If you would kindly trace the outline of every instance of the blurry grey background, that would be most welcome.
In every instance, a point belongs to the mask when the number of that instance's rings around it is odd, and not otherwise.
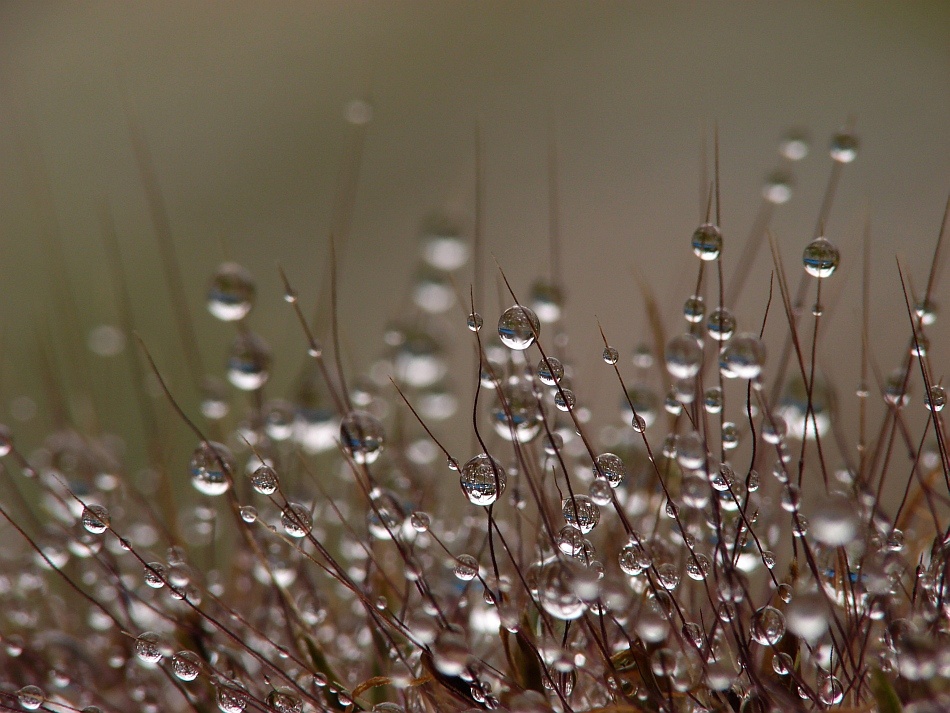
[[[460,215],[469,235],[473,212],[474,126],[480,122],[484,147],[486,245],[522,294],[547,265],[547,147],[553,125],[560,154],[560,214],[572,360],[580,371],[578,397],[590,404],[597,389],[613,388],[600,361],[595,313],[626,360],[635,344],[648,336],[635,274],[643,275],[656,292],[671,331],[698,268],[688,242],[700,216],[700,137],[718,121],[721,140],[724,258],[727,275],[758,207],[763,179],[778,163],[777,143],[788,127],[804,127],[812,136],[812,152],[796,167],[793,201],[778,209],[772,227],[797,284],[802,247],[811,236],[830,166],[826,147],[831,134],[851,116],[863,143],[856,162],[847,167],[826,232],[844,256],[827,294],[837,301],[821,357],[851,395],[857,384],[861,235],[866,213],[872,218],[874,349],[885,370],[895,363],[908,332],[893,255],[901,255],[919,288],[925,280],[950,181],[950,3],[386,2],[162,2],[4,3],[0,8],[0,278],[2,284],[0,410],[8,421],[11,401],[29,392],[44,409],[36,345],[117,321],[95,209],[105,199],[114,216],[140,329],[192,411],[198,400],[187,384],[123,107],[123,95],[136,111],[153,154],[206,364],[221,374],[232,332],[203,311],[208,276],[225,256],[251,268],[258,279],[258,304],[250,323],[276,348],[276,392],[288,388],[303,355],[303,341],[282,298],[275,263],[285,264],[309,314],[326,278],[327,239],[338,180],[354,130],[343,118],[348,101],[361,97],[372,105],[350,237],[341,250],[341,322],[348,363],[362,369],[381,353],[381,327],[405,308],[424,217],[436,211]],[[123,361],[97,357],[92,381],[107,428],[123,430],[127,392]],[[51,281],[62,279],[39,238],[51,218],[59,228],[80,323],[67,326],[51,295]],[[765,303],[771,261],[763,248],[738,313],[741,325],[757,329]],[[939,377],[950,347],[940,320],[932,343]],[[481,310],[490,326],[497,320],[493,267],[488,267],[490,301]],[[29,177],[45,171],[51,200],[42,197]],[[471,279],[470,265],[457,275],[463,290]],[[950,308],[945,281],[935,297]],[[777,309],[771,316],[778,331],[784,318]],[[458,339],[468,339],[458,315]]]

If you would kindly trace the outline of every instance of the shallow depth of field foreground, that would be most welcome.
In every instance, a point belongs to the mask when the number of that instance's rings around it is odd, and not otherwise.
[[[330,236],[326,265],[242,266],[226,260],[208,278],[206,312],[189,303],[148,144],[130,115],[134,152],[156,231],[167,295],[156,305],[174,315],[178,343],[160,346],[139,326],[108,205],[99,212],[118,324],[94,330],[86,344],[66,329],[40,335],[35,368],[47,388],[30,402],[55,426],[31,444],[11,423],[0,431],[3,470],[0,485],[0,708],[53,711],[278,711],[588,711],[676,713],[827,710],[931,713],[950,709],[950,484],[943,363],[940,266],[946,250],[947,212],[935,205],[932,234],[909,236],[914,250],[933,255],[925,274],[911,274],[900,259],[867,251],[873,224],[825,235],[836,201],[864,147],[850,124],[812,143],[794,132],[784,138],[754,226],[720,231],[721,204],[750,198],[722,195],[718,167],[730,159],[710,129],[704,154],[702,218],[676,245],[694,260],[675,304],[659,304],[647,268],[616,289],[640,309],[637,334],[601,332],[597,343],[570,340],[562,325],[574,285],[558,231],[558,151],[549,153],[550,240],[530,285],[511,284],[483,241],[484,179],[477,139],[471,232],[436,223],[424,230],[409,296],[379,343],[358,345],[367,370],[357,370],[339,325],[339,235]],[[104,431],[91,405],[65,386],[82,382],[104,354],[123,359],[134,398],[126,430]],[[255,332],[256,272],[278,271],[292,338],[278,352]],[[870,281],[872,258],[899,275],[902,318],[884,326],[876,320]],[[792,176],[805,155],[827,167],[827,183],[819,205],[796,204]],[[837,359],[822,348],[828,322],[843,313],[859,325],[858,359]],[[802,210],[815,225],[812,236],[774,235],[769,218],[777,210]],[[216,318],[230,327],[225,369],[196,334]],[[316,272],[327,279],[317,301],[298,298],[297,283]],[[355,104],[347,114],[360,141],[371,107]],[[766,291],[746,289],[752,266],[767,270]],[[902,344],[896,363],[880,363],[883,342]],[[277,371],[296,374],[286,394],[272,387]],[[587,372],[595,372],[609,398],[593,397]],[[176,354],[178,379],[165,378],[170,354]],[[836,283],[846,276],[862,289],[845,293]]]

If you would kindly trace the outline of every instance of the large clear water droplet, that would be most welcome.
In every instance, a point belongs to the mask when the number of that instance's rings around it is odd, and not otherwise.
[[[504,491],[507,483],[507,475],[503,466],[497,460],[484,453],[471,458],[463,467],[460,474],[461,486],[469,501],[476,505],[485,506],[492,505]]]
[[[587,495],[576,495],[562,500],[562,513],[567,524],[585,534],[589,533],[600,521],[600,507]]]
[[[536,314],[529,308],[519,305],[515,305],[506,310],[498,320],[498,333],[501,340],[508,347],[515,350],[525,350],[531,346],[540,332],[540,321]]]

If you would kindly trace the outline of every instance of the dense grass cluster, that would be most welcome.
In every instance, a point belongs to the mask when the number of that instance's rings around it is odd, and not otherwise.
[[[299,353],[275,355],[252,330],[256,285],[248,269],[228,262],[214,272],[206,300],[211,316],[236,326],[225,381],[191,370],[203,396],[200,413],[187,413],[151,358],[148,336],[133,342],[134,315],[123,307],[123,333],[148,444],[147,483],[132,476],[117,437],[63,422],[30,451],[4,426],[0,575],[0,709],[98,712],[376,711],[383,713],[462,710],[659,712],[841,710],[921,713],[950,710],[950,507],[950,464],[941,413],[947,398],[926,339],[936,319],[935,286],[942,230],[924,292],[906,290],[905,357],[888,376],[874,368],[869,338],[845,385],[828,384],[815,365],[824,311],[822,285],[835,279],[842,256],[822,232],[842,170],[857,156],[857,138],[845,129],[831,140],[831,177],[814,236],[801,241],[801,264],[784,265],[773,240],[773,287],[758,324],[738,324],[733,312],[754,254],[768,239],[767,220],[733,251],[742,257],[725,269],[721,255],[734,247],[718,226],[718,180],[711,182],[706,220],[682,244],[699,258],[676,323],[663,324],[646,293],[650,330],[633,354],[622,354],[604,335],[602,361],[616,383],[616,399],[602,404],[587,401],[562,332],[562,285],[554,272],[519,296],[500,274],[504,307],[490,314],[477,270],[472,289],[464,267],[483,258],[481,242],[443,229],[425,234],[410,311],[388,329],[370,374],[346,374],[337,339],[335,270],[325,331],[305,315],[288,273],[280,272],[300,331]],[[807,153],[807,143],[793,136],[782,145],[784,170],[769,178],[762,196],[766,214],[791,198],[790,167]],[[306,359],[297,390],[281,399],[267,390],[275,362],[293,366]],[[834,395],[861,383],[858,422],[841,420]],[[186,423],[193,436],[190,453],[161,442],[171,419]],[[187,299],[177,295],[184,357],[195,366]],[[469,375],[449,361],[465,343],[478,366]],[[764,344],[765,324],[784,324],[780,341]],[[111,349],[117,334],[102,334],[90,344]],[[867,402],[876,398],[886,405],[878,424]],[[925,407],[922,431],[906,412]],[[177,279],[173,259],[164,264],[173,288]],[[615,425],[594,429],[594,415]]]

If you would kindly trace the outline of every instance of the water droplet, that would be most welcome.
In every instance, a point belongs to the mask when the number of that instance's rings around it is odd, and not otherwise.
[[[135,645],[135,652],[137,657],[142,661],[149,664],[156,664],[162,659],[162,653],[160,639],[159,635],[154,632],[143,632],[136,640]]]
[[[250,524],[256,522],[258,518],[258,513],[256,508],[250,505],[244,505],[240,507],[240,515],[242,520],[246,523]]]
[[[801,492],[798,486],[789,482],[783,489],[781,503],[783,509],[788,512],[795,512],[799,509],[801,501]]]
[[[608,506],[612,501],[612,496],[611,487],[607,480],[603,478],[597,478],[589,485],[588,494],[593,502],[600,506]]]
[[[416,329],[408,329],[402,332],[393,358],[396,373],[399,379],[416,388],[425,388],[433,385],[445,376],[448,366],[439,342],[428,332]]]
[[[816,540],[831,547],[837,547],[849,544],[857,537],[860,524],[859,513],[852,499],[842,494],[835,493],[822,498],[818,501],[815,509],[810,517],[811,533]]]
[[[340,439],[342,447],[357,463],[364,464],[373,463],[379,456],[384,448],[385,440],[384,430],[380,421],[367,412],[359,411],[352,411],[342,420],[340,428]]]
[[[263,464],[254,470],[251,476],[251,483],[254,490],[258,493],[264,495],[270,495],[276,492],[279,486],[279,478],[274,468],[267,464]]]
[[[242,713],[247,706],[248,700],[247,692],[235,681],[229,681],[229,683],[218,685],[216,695],[216,700],[218,707],[222,713]]]
[[[767,179],[762,191],[763,198],[767,201],[775,205],[781,205],[789,201],[792,196],[792,183],[791,176],[785,172],[779,171],[770,175]]]
[[[859,140],[853,133],[846,131],[842,131],[835,134],[832,138],[830,149],[830,155],[833,160],[842,163],[850,163],[856,158],[859,145]]]
[[[598,455],[595,460],[593,468],[594,476],[600,478],[604,478],[609,485],[613,488],[618,487],[624,480],[626,476],[626,468],[621,458],[614,454],[609,452]]]
[[[296,538],[301,538],[307,535],[312,529],[312,518],[309,508],[297,503],[288,503],[282,512],[281,519],[282,526],[287,535]]]
[[[456,296],[453,286],[444,272],[435,270],[431,268],[425,268],[417,276],[413,287],[412,296],[414,303],[422,310],[431,314],[442,314],[449,310],[455,303]]]
[[[548,324],[558,321],[562,315],[563,295],[559,287],[544,280],[539,280],[532,285],[531,292],[531,306],[541,322]]]
[[[684,302],[683,313],[687,322],[694,324],[701,322],[705,314],[705,305],[702,296],[693,295]]]
[[[529,382],[518,380],[509,382],[498,389],[495,404],[491,411],[491,420],[496,432],[506,440],[527,443],[537,436],[542,426],[542,416],[534,390]]]
[[[838,266],[840,259],[840,253],[834,245],[824,237],[818,237],[807,245],[803,253],[803,264],[807,273],[818,278],[826,278],[833,274]]]
[[[463,491],[471,502],[476,505],[483,506],[492,505],[504,491],[507,483],[507,475],[502,465],[492,457],[483,453],[472,458],[464,465],[460,474],[460,481]]]
[[[729,309],[722,307],[717,307],[710,315],[707,325],[708,334],[712,338],[719,341],[725,341],[731,338],[735,330],[737,322],[735,317]]]
[[[587,603],[578,596],[578,585],[583,584],[585,578],[582,567],[571,560],[565,561],[555,560],[543,566],[539,577],[538,590],[538,597],[543,608],[552,616],[561,620],[572,620],[581,616],[587,608]]]
[[[421,533],[426,532],[429,530],[431,522],[430,517],[426,512],[420,511],[416,511],[411,514],[410,523],[413,529],[417,532]]]
[[[727,421],[722,423],[721,432],[721,440],[723,449],[730,450],[737,448],[739,444],[739,433],[737,425],[731,421]]]
[[[455,576],[462,581],[471,581],[477,576],[479,569],[478,562],[473,556],[466,554],[457,556],[454,570]]]
[[[688,576],[695,581],[700,581],[706,579],[710,571],[711,565],[709,558],[705,555],[698,553],[694,555],[687,555],[686,564],[686,571]]]
[[[111,357],[119,354],[124,350],[126,341],[124,333],[118,328],[112,325],[106,324],[102,324],[92,329],[89,334],[87,342],[90,351],[99,356],[106,357]]]
[[[108,511],[105,507],[98,505],[88,505],[83,509],[82,518],[82,524],[85,529],[91,533],[96,534],[101,534],[109,528],[110,524],[110,516]]]
[[[536,372],[539,380],[544,384],[548,386],[554,386],[564,376],[564,368],[560,360],[554,357],[549,357],[543,358],[539,361]]]
[[[577,495],[566,498],[562,501],[562,513],[567,524],[579,530],[586,535],[600,522],[600,508],[590,497],[583,495]]]
[[[230,486],[230,481],[234,471],[234,458],[229,448],[223,444],[211,441],[207,441],[200,444],[193,454],[190,463],[191,480],[194,487],[204,495],[217,496],[226,492]]]
[[[576,402],[576,397],[572,390],[565,388],[559,388],[554,395],[554,404],[559,410],[567,412],[573,408]]]
[[[901,552],[904,548],[905,540],[904,533],[899,529],[895,528],[890,531],[884,543],[884,547],[887,551],[894,552]]]
[[[604,349],[602,356],[604,362],[609,365],[614,365],[618,362],[619,358],[619,354],[618,350],[612,347],[608,346]]]
[[[28,685],[19,689],[16,694],[19,703],[25,710],[37,710],[45,702],[46,698],[45,692],[37,686],[33,685]]]
[[[255,284],[252,276],[243,266],[229,262],[221,265],[213,277],[209,289],[207,299],[207,306],[210,313],[217,318],[223,321],[235,321],[243,319],[250,311],[253,305],[255,294]]]
[[[287,440],[293,435],[296,410],[290,402],[283,400],[272,400],[267,403],[264,409],[264,422],[267,435],[274,440],[279,441]]]
[[[236,388],[246,391],[254,391],[260,389],[267,382],[272,359],[270,348],[262,338],[250,332],[245,332],[237,336],[233,344],[227,367],[227,375],[229,380]]]
[[[199,676],[201,669],[201,659],[194,653],[190,651],[180,651],[172,657],[172,666],[175,676],[181,680],[188,682],[193,681]]]
[[[717,226],[709,223],[704,223],[695,230],[692,237],[692,247],[695,255],[705,261],[709,261],[717,259],[721,253],[722,245],[722,237],[721,232]]]
[[[804,159],[807,155],[809,151],[809,146],[807,136],[802,132],[797,130],[788,133],[782,140],[780,144],[780,154],[791,161],[798,161]]]
[[[473,332],[478,332],[482,328],[484,321],[481,315],[477,311],[469,314],[467,321],[467,325],[469,330]]]
[[[947,402],[946,389],[941,385],[933,385],[926,394],[924,399],[924,403],[927,408],[935,412],[939,412],[943,410]]]
[[[703,467],[706,461],[706,450],[702,439],[697,432],[692,431],[676,436],[675,444],[676,458],[681,467],[687,470],[697,470]]]
[[[818,698],[827,706],[837,706],[844,698],[844,688],[839,680],[833,676],[828,676],[818,687]]]
[[[906,372],[902,369],[896,369],[889,374],[885,382],[884,393],[883,395],[886,402],[898,408],[902,408],[908,404],[910,400],[910,381]]]
[[[782,676],[789,675],[794,668],[794,662],[789,654],[783,652],[779,652],[773,656],[772,663],[773,670],[777,675]]]
[[[145,583],[150,587],[154,589],[159,589],[164,587],[168,577],[166,567],[159,562],[151,562],[145,567],[144,572]]]
[[[502,342],[511,349],[520,351],[529,348],[534,342],[540,332],[540,321],[536,314],[529,308],[519,305],[515,305],[506,310],[498,320],[498,333]]]
[[[654,357],[650,345],[643,343],[637,345],[632,356],[632,361],[635,366],[640,369],[648,369],[653,365]]]
[[[643,431],[656,421],[659,405],[657,396],[654,390],[645,384],[639,383],[631,386],[627,389],[626,398],[621,399],[621,417],[625,423],[630,423],[637,430],[637,425],[634,421],[634,413],[643,420]]]
[[[826,604],[821,594],[817,592],[806,592],[795,597],[786,609],[786,623],[789,630],[804,639],[812,643],[816,641],[827,631],[829,624],[826,608]]]
[[[428,229],[423,241],[422,252],[423,259],[430,265],[438,269],[449,272],[459,269],[467,262],[470,252],[469,246],[448,221],[440,218],[432,221],[432,225]]]
[[[702,365],[703,352],[699,340],[691,334],[682,334],[672,338],[667,345],[665,354],[667,370],[675,379],[690,379],[698,373]]]
[[[723,407],[723,395],[721,387],[711,387],[705,391],[703,403],[706,412],[712,414],[717,414],[721,412]]]
[[[922,325],[927,326],[931,325],[936,321],[937,311],[937,304],[932,300],[921,299],[915,304],[914,311],[919,320]]]
[[[731,338],[720,353],[720,365],[723,376],[745,379],[756,379],[760,374],[765,362],[766,352],[764,344],[755,334],[741,333]]]
[[[773,646],[779,643],[784,636],[786,627],[784,615],[777,608],[766,606],[757,610],[752,618],[751,631],[752,638],[760,644]]]

